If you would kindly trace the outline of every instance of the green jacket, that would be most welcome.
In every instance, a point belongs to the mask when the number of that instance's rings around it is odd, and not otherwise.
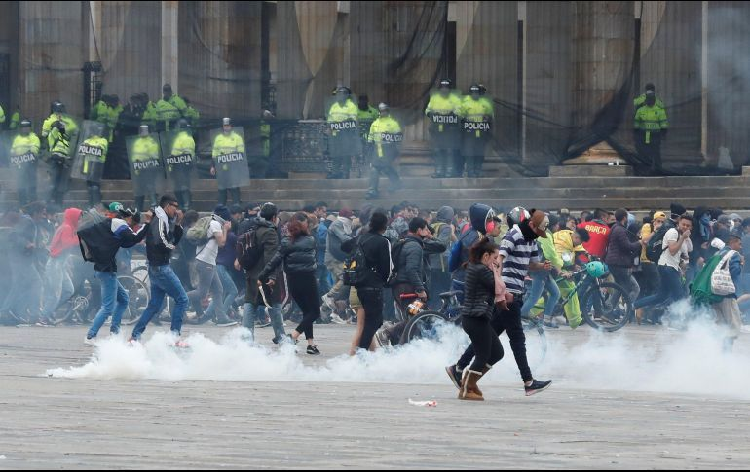
[[[635,111],[636,110],[642,106],[645,105],[646,99],[646,94],[644,93],[636,97],[633,101]],[[665,108],[663,101],[657,97],[656,100],[656,106],[660,108]]]
[[[549,261],[553,268],[557,269],[558,271],[562,269],[564,264],[562,258],[556,249],[552,233],[547,231],[547,238],[538,238],[537,242],[543,253],[545,260]]]

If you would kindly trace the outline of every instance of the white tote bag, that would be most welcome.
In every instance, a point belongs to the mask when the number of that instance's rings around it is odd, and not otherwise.
[[[730,250],[722,259],[719,265],[715,269],[711,276],[711,289],[713,294],[721,296],[726,296],[735,293],[735,287],[731,277],[728,265],[729,261],[736,253],[736,251]]]

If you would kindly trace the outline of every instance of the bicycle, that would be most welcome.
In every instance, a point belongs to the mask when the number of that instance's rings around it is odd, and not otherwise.
[[[438,341],[446,326],[460,326],[461,320],[459,297],[464,292],[458,291],[451,291],[438,294],[441,301],[441,307],[437,310],[422,310],[410,316],[399,338],[399,344],[406,344],[414,340],[423,339]],[[532,364],[538,366],[545,360],[547,351],[547,342],[544,327],[541,320],[529,317],[522,317],[521,321],[526,338],[527,351]],[[405,302],[411,302],[418,299],[417,294],[402,294],[400,298]],[[403,308],[397,304],[397,309],[403,314]]]

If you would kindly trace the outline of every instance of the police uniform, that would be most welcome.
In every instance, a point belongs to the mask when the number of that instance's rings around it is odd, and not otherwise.
[[[44,121],[42,129],[42,138],[47,140],[51,160],[50,164],[51,182],[52,187],[49,199],[62,206],[64,195],[67,191],[69,176],[69,171],[71,156],[71,142],[77,134],[78,130],[78,126],[74,120],[60,112],[52,114],[49,118]],[[64,133],[55,126],[58,121],[64,126]]]
[[[18,170],[18,186],[19,202],[21,206],[25,205],[36,200],[37,174],[37,167],[41,143],[39,137],[32,132],[25,136],[20,134],[14,137],[11,145],[10,154],[10,166]]]
[[[379,179],[381,172],[390,179],[392,190],[397,190],[400,186],[400,178],[394,167],[394,161],[398,157],[399,147],[402,137],[402,129],[400,125],[391,115],[380,117],[373,122],[368,133],[368,143],[372,144],[371,150],[372,156],[369,180],[368,198],[375,198],[378,194]]]
[[[458,112],[461,104],[461,99],[457,94],[450,92],[446,94],[436,93],[432,95],[425,112],[431,121],[430,134],[435,163],[435,177],[449,177],[461,174],[462,168],[461,162],[456,162],[460,141]]]
[[[491,101],[481,96],[475,99],[473,96],[469,95],[463,98],[459,111],[462,121],[462,153],[466,163],[468,177],[475,178],[480,176],[485,154],[485,149],[488,141],[491,136],[491,124],[494,119],[494,108]]]
[[[661,172],[662,168],[660,149],[661,141],[668,128],[667,116],[664,108],[654,105],[644,105],[636,110],[634,127],[636,131],[636,146],[639,153],[642,156],[650,163],[654,172]]]
[[[212,150],[212,157],[215,161],[218,156],[230,154],[235,152],[245,154],[245,146],[243,138],[237,133],[232,130],[229,134],[223,133],[218,134],[214,139]],[[239,204],[241,201],[241,191],[239,187],[234,187],[227,189],[219,189],[219,204],[226,205],[228,198],[228,191],[231,192],[234,203]],[[216,173],[223,172],[215,162]]]
[[[328,144],[329,154],[332,161],[331,178],[349,178],[352,156],[356,154],[357,144],[359,137],[357,121],[358,111],[358,107],[350,98],[346,98],[343,102],[336,101],[329,108],[327,115],[327,121],[329,125],[330,133]]]

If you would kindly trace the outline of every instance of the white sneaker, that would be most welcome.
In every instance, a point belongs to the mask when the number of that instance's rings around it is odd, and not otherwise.
[[[391,345],[390,338],[387,331],[386,327],[381,327],[375,334],[374,338],[379,347],[385,347]]]
[[[320,298],[323,302],[323,304],[331,310],[336,310],[335,300],[334,300],[332,296],[331,296],[327,294]]]
[[[90,338],[86,337],[84,341],[84,345],[89,346],[95,346],[95,338]]]
[[[332,323],[338,324],[341,325],[346,324],[348,323],[339,316],[339,315],[334,312],[330,315],[330,319]]]

